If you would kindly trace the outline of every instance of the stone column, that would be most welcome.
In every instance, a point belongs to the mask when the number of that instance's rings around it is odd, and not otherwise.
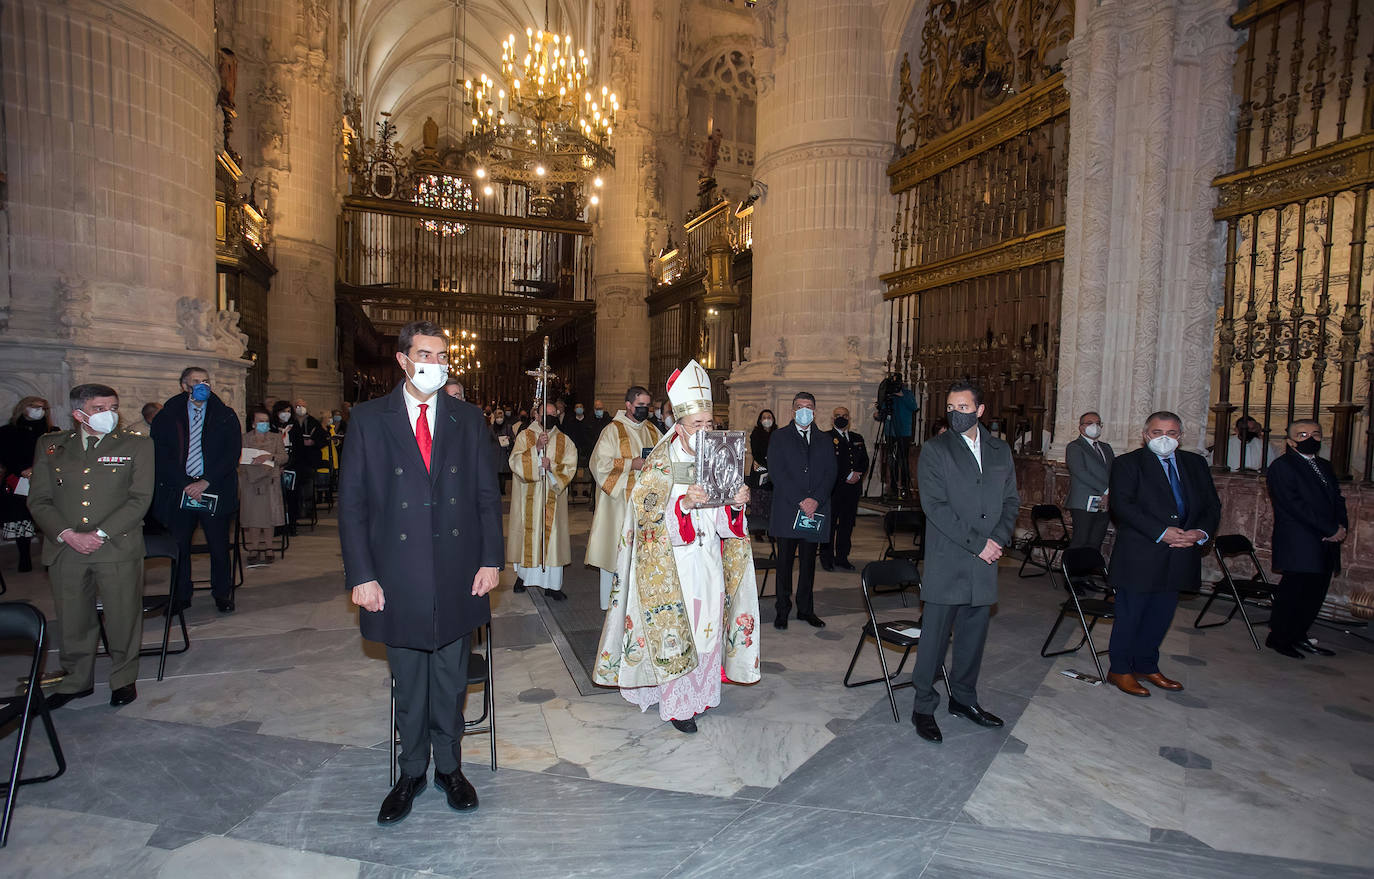
[[[177,394],[179,371],[193,363],[211,370],[218,393],[236,409],[242,406],[244,338],[237,332],[237,313],[217,311],[213,227],[215,95],[218,89],[211,0],[141,3],[130,0],[13,0],[0,6],[0,54],[3,58],[4,158],[8,189],[8,302],[0,296],[0,410],[7,412],[18,397],[36,393],[50,400],[61,424],[70,424],[65,401],[71,385],[86,382],[108,383],[121,393],[125,422],[137,421],[140,404]]]
[[[592,73],[594,81],[604,81],[620,96],[622,107],[612,141],[616,154],[616,168],[606,175],[601,204],[591,210],[595,242],[593,294],[596,304],[596,394],[611,411],[621,407],[626,387],[648,382],[650,338],[646,297],[649,292],[648,259],[657,231],[664,227],[664,158],[660,153],[662,114],[655,113],[663,79],[673,68],[672,40],[679,12],[675,4],[658,4],[650,0],[617,0],[606,5],[609,67]],[[655,398],[664,394],[662,388],[649,388]]]
[[[1143,7],[1121,0],[1101,0],[1082,16],[1066,62],[1067,87],[1071,97],[1067,219],[1057,412],[1052,456],[1062,458],[1065,443],[1075,438],[1078,415],[1091,408],[1100,412],[1118,453],[1138,446],[1143,421],[1152,410],[1169,409],[1184,417],[1187,448],[1204,447],[1210,390],[1215,314],[1221,300],[1224,226],[1211,220],[1215,197],[1210,180],[1229,168],[1234,148],[1233,62],[1240,37],[1228,24],[1235,5],[1225,0],[1172,0]]]
[[[768,187],[753,216],[753,293],[750,359],[734,370],[730,380],[732,426],[749,427],[762,407],[774,408],[781,422],[789,421],[793,394],[804,389],[816,395],[820,427],[829,428],[831,409],[840,404],[850,408],[852,425],[871,439],[877,431],[870,415],[887,340],[879,271],[887,250],[879,244],[890,223],[893,203],[885,170],[891,158],[895,118],[893,79],[886,51],[881,4],[866,0],[834,0],[824,3],[802,2],[780,3],[764,11],[762,44],[755,57],[759,93],[755,177]]]
[[[267,400],[305,398],[313,414],[338,406],[342,397],[335,334],[334,298],[336,233],[339,204],[337,153],[342,110],[338,69],[340,49],[337,3],[332,0],[240,0],[233,26],[233,48],[240,58],[240,117],[231,140],[243,157],[246,182],[256,180],[256,200],[271,220],[273,239],[270,256],[279,273],[273,278],[269,304]]]

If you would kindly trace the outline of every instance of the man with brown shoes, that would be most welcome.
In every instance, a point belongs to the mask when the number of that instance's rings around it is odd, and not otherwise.
[[[1180,591],[1197,591],[1205,547],[1219,525],[1221,506],[1206,460],[1199,454],[1179,450],[1183,429],[1180,417],[1170,412],[1157,412],[1148,417],[1142,436],[1145,446],[1114,459],[1110,480],[1111,513],[1118,531],[1109,571],[1109,581],[1116,591],[1114,623],[1109,649],[1111,663],[1108,681],[1132,696],[1148,697],[1151,693],[1139,681],[1143,680],[1163,690],[1183,690],[1183,685],[1162,675],[1158,666],[1159,648],[1172,622]]]

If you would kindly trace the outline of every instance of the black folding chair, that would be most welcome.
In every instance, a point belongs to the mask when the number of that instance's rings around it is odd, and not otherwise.
[[[470,652],[468,671],[468,686],[483,686],[482,712],[480,716],[464,722],[464,735],[488,733],[491,771],[497,771],[494,699],[494,677],[491,656],[491,624],[487,623],[484,627],[478,629],[474,636],[484,647],[484,653]],[[391,785],[396,785],[399,768],[399,735],[396,724],[395,681],[393,677],[390,682],[391,774]]]
[[[40,611],[25,602],[0,602],[0,642],[21,642],[31,646],[32,651],[29,672],[21,695],[0,698],[0,729],[19,719],[18,734],[8,782],[4,786],[5,801],[3,814],[0,818],[0,848],[7,844],[17,788],[21,785],[49,781],[65,773],[66,763],[45,697],[40,686],[46,643],[46,619]],[[42,720],[57,766],[56,772],[24,779],[20,776],[23,759],[31,728],[30,721],[35,716]]]
[[[757,545],[762,541],[767,541],[769,551],[767,556],[762,556],[755,554],[753,560],[756,573],[763,572],[763,578],[758,588],[758,598],[764,597],[770,573],[777,570],[777,559],[776,544],[774,540],[768,533],[768,527],[766,522],[760,526],[750,522],[750,529],[751,542]]]
[[[1242,534],[1218,535],[1213,541],[1213,548],[1222,576],[1221,580],[1212,584],[1212,592],[1200,610],[1194,624],[1194,628],[1201,629],[1221,626],[1231,621],[1238,611],[1245,623],[1255,649],[1263,650],[1255,631],[1256,621],[1251,620],[1245,609],[1246,601],[1253,607],[1264,607],[1259,602],[1268,601],[1271,608],[1274,597],[1274,585],[1269,582],[1258,559],[1251,541]],[[1234,605],[1226,616],[1217,622],[1202,623],[1204,616],[1218,598],[1232,600]],[[1228,559],[1234,560],[1247,555],[1251,566],[1251,576],[1239,579],[1232,573]]]
[[[1113,591],[1107,582],[1106,566],[1100,551],[1090,547],[1079,547],[1064,551],[1061,560],[1061,569],[1068,598],[1061,603],[1054,623],[1041,650],[1041,656],[1047,658],[1076,652],[1087,643],[1100,679],[1105,677],[1098,657],[1108,650],[1097,650],[1090,634],[1098,621],[1114,619]],[[1075,647],[1050,652],[1049,648],[1062,622],[1066,617],[1076,617],[1080,624],[1083,636]]]
[[[914,588],[919,591],[921,584],[918,565],[924,560],[926,518],[920,509],[897,509],[884,513],[884,531],[887,543],[883,556],[883,560],[905,560],[911,562],[913,575],[911,580],[893,584],[881,584],[886,588],[874,587],[873,594],[900,593],[903,606],[907,606],[906,590]],[[898,547],[897,535],[911,533],[911,548]]]
[[[885,685],[895,722],[901,723],[893,691],[913,685],[910,680],[897,684],[893,683],[901,674],[911,651],[917,648],[920,640],[920,620],[897,619],[878,622],[871,600],[877,586],[896,586],[918,580],[914,563],[905,559],[872,562],[866,565],[861,574],[861,591],[868,617],[843,680],[844,687],[853,688],[881,682]],[[883,676],[861,681],[850,681],[865,642],[870,638],[874,640]],[[903,649],[903,656],[896,670],[889,672],[883,645]],[[949,680],[942,662],[939,668],[948,692]],[[896,588],[889,588],[886,592],[901,591]]]
[[[1031,509],[1031,521],[1034,534],[1026,546],[1024,559],[1018,571],[1018,577],[1027,578],[1043,576],[1048,573],[1052,574],[1058,555],[1070,546],[1070,533],[1059,507],[1053,504],[1036,504]],[[1028,565],[1040,569],[1039,573],[1026,574],[1025,570]],[[1041,551],[1042,561],[1036,561],[1033,554],[1037,548]]]
[[[159,656],[157,680],[163,681],[167,656],[180,654],[189,650],[189,634],[183,608],[173,610],[177,576],[177,547],[175,539],[169,534],[145,534],[145,562],[150,559],[161,558],[170,560],[169,586],[166,594],[144,594],[142,598],[142,611],[145,617],[151,613],[158,613],[163,619],[163,633],[161,647],[141,647],[140,656]],[[109,653],[108,639],[104,626],[103,602],[97,600],[97,609],[100,643],[105,653]],[[179,620],[183,645],[176,649],[169,649],[170,634],[173,615]]]

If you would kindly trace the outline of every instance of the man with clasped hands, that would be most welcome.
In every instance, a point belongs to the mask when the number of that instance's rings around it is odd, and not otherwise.
[[[480,410],[439,392],[447,378],[447,340],[439,326],[422,320],[406,325],[399,334],[397,360],[407,379],[387,396],[354,407],[340,482],[339,530],[347,587],[359,608],[362,637],[384,643],[395,688],[397,726],[401,737],[400,779],[380,806],[378,824],[392,824],[405,818],[425,782],[431,746],[435,757],[435,786],[446,794],[449,806],[461,812],[477,808],[477,794],[460,770],[460,748],[472,632],[490,620],[489,592],[496,586],[504,557],[496,453]]]

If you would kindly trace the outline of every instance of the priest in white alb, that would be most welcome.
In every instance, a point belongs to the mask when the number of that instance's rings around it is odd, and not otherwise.
[[[535,420],[516,436],[509,458],[513,485],[507,534],[507,558],[513,563],[517,576],[515,591],[522,591],[529,586],[542,587],[547,598],[566,600],[562,591],[564,568],[571,560],[568,525],[568,487],[577,470],[577,450],[572,440],[558,428],[557,407],[548,404],[542,422]]]
[[[694,480],[696,434],[713,426],[710,381],[702,367],[694,360],[670,378],[667,386],[675,423],[651,452],[631,493],[616,577],[600,640],[594,678],[599,685],[620,687],[623,697],[643,710],[657,703],[660,717],[684,733],[696,732],[696,717],[720,704],[723,679],[747,685],[760,679],[757,587],[744,509],[750,495],[743,485],[727,506],[706,506],[707,494]]]
[[[585,563],[600,569],[600,606],[603,611],[608,608],[629,498],[651,449],[659,442],[660,434],[649,419],[650,395],[645,387],[633,386],[625,393],[625,406],[601,432],[591,455],[589,466],[598,490],[596,507],[587,546]]]

